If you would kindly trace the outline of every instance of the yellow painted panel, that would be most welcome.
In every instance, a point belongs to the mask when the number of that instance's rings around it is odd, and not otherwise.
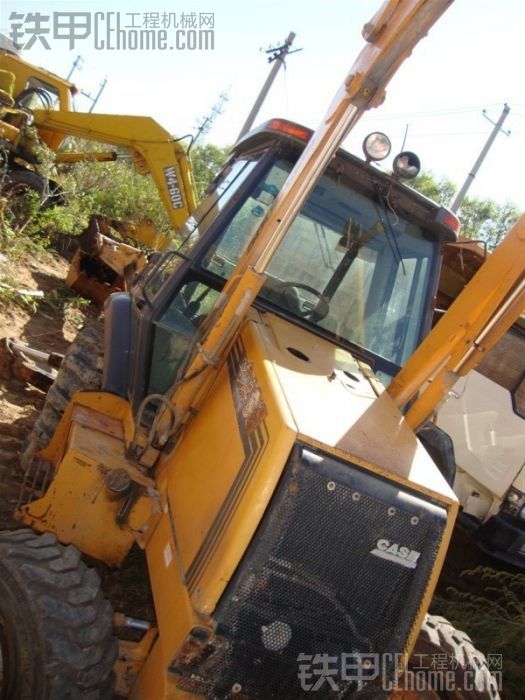
[[[109,564],[120,565],[134,541],[144,539],[158,516],[159,504],[151,495],[154,483],[125,458],[125,443],[131,435],[132,423],[129,405],[125,400],[102,392],[78,392],[68,406],[49,445],[39,454],[55,466],[55,475],[44,496],[21,508],[19,516],[23,522],[39,531],[54,531],[61,542],[74,544],[83,552]],[[111,469],[124,469],[141,490],[122,525],[117,524],[117,516],[124,503],[124,498],[116,499],[105,487],[104,478]]]
[[[209,396],[198,415],[192,422],[175,454],[161,460],[160,469],[169,462],[168,496],[173,515],[184,570],[188,569],[222,503],[243,459],[243,450],[234,409],[227,366],[221,370]]]
[[[177,651],[191,629],[196,624],[203,624],[202,620],[197,619],[192,609],[187,592],[180,560],[176,547],[174,535],[168,508],[165,503],[163,513],[146,547],[146,553],[159,633],[159,639],[154,650],[156,661],[148,659],[146,666],[151,663],[165,672],[174,658]],[[144,673],[148,676],[150,672],[146,667]]]
[[[134,534],[128,529],[120,528],[116,523],[116,516],[122,502],[110,501],[103,482],[103,475],[94,460],[74,450],[68,450],[57,474],[43,497],[21,508],[22,521],[38,531],[50,531],[55,533],[60,541],[65,544],[73,543],[84,553],[112,565],[120,565],[135,539]]]
[[[166,456],[161,463],[163,470],[170,463],[168,482],[168,496],[179,548],[189,589],[197,610],[205,614],[210,613],[246,549],[270,499],[296,438],[296,429],[271,365],[265,361],[264,348],[258,324],[249,321],[245,327],[240,340],[234,347],[199,414],[191,423],[179,447],[172,456]]]
[[[456,500],[454,494],[387,392],[382,392],[378,398],[367,375],[349,354],[339,350],[330,343],[277,317],[266,314],[265,353],[271,362],[300,434],[303,438],[326,450],[336,452],[344,459],[351,460],[356,456],[363,462],[373,465],[375,470],[412,484],[419,489],[434,491],[449,502]],[[298,359],[289,351],[289,347],[298,350],[308,357],[308,361]]]

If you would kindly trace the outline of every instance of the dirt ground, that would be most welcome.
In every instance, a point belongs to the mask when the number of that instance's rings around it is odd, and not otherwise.
[[[20,446],[43,405],[44,393],[19,381],[0,379],[0,478],[5,494],[0,500],[0,529],[12,525],[10,515],[17,496],[19,475],[17,471]],[[0,338],[20,340],[42,351],[63,353],[76,334],[78,325],[83,321],[82,315],[77,309],[68,314],[42,305],[42,309],[34,313],[15,304],[0,300]],[[8,274],[10,280],[16,280],[17,289],[40,290],[47,294],[62,286],[67,270],[67,262],[59,256],[47,255],[40,260],[26,264],[15,264],[0,260],[0,279]]]
[[[45,393],[17,379],[0,379],[0,530],[18,527],[11,517],[17,502],[22,476],[19,466],[19,458],[23,443],[44,403]],[[94,305],[80,308],[73,306],[64,311],[49,308],[44,304],[34,313],[22,309],[14,304],[3,304],[0,298],[0,338],[19,340],[39,350],[63,354],[80,329],[85,323],[99,315],[100,309]],[[124,610],[135,617],[152,620],[154,616],[142,551],[132,549],[123,571],[111,571],[103,566],[96,565],[103,580],[103,588],[117,610]],[[23,265],[9,266],[9,278],[16,279],[18,287],[29,290],[42,290],[45,295],[63,289],[69,263],[57,254]],[[0,259],[0,281],[2,278],[2,263]]]

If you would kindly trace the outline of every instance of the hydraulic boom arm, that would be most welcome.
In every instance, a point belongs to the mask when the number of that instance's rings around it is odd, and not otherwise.
[[[155,183],[171,223],[176,231],[180,228],[198,204],[196,192],[193,180],[191,163],[184,149],[169,133],[150,117],[82,113],[66,111],[34,110],[35,123],[39,129],[78,137],[102,143],[125,147],[130,150],[135,169],[142,175],[150,173]]]

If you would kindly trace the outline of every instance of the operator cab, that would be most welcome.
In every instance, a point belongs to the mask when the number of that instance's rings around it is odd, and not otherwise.
[[[386,386],[430,328],[440,270],[442,244],[455,240],[460,225],[454,215],[372,165],[344,151],[339,151],[280,244],[267,269],[267,280],[255,304],[260,311],[272,313],[327,339],[367,362]],[[129,364],[132,380],[123,379],[122,363],[108,362],[109,367],[119,365],[120,378],[105,376],[105,388],[127,396],[125,384],[135,387],[134,406],[149,394],[163,394],[182,377],[189,358],[201,338],[202,325],[244,250],[249,245],[313,132],[285,120],[272,120],[239,142],[199,207],[186,224],[183,242],[166,251],[155,267],[139,278],[132,291],[132,357]],[[108,311],[111,326],[111,301]]]

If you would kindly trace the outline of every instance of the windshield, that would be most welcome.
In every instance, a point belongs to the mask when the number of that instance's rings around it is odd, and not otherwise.
[[[230,167],[212,193],[207,196],[188,219],[178,233],[177,237],[173,237],[160,261],[144,282],[144,288],[147,294],[153,296],[157,294],[166,282],[176,271],[182,263],[184,256],[189,256],[193,248],[200,242],[210,223],[216,219],[221,211],[229,205],[257,164],[257,159],[247,160],[239,159]]]
[[[377,202],[351,189],[348,183],[335,176],[323,176],[277,250],[267,269],[267,280],[260,297],[286,314],[300,318],[340,339],[350,342],[398,366],[404,363],[418,344],[426,311],[436,243],[425,238],[419,225],[408,222],[393,210],[387,195],[377,194]],[[229,276],[245,247],[255,233],[292,167],[288,161],[279,161],[270,168],[263,182],[259,182],[202,261],[204,268],[224,278]]]

